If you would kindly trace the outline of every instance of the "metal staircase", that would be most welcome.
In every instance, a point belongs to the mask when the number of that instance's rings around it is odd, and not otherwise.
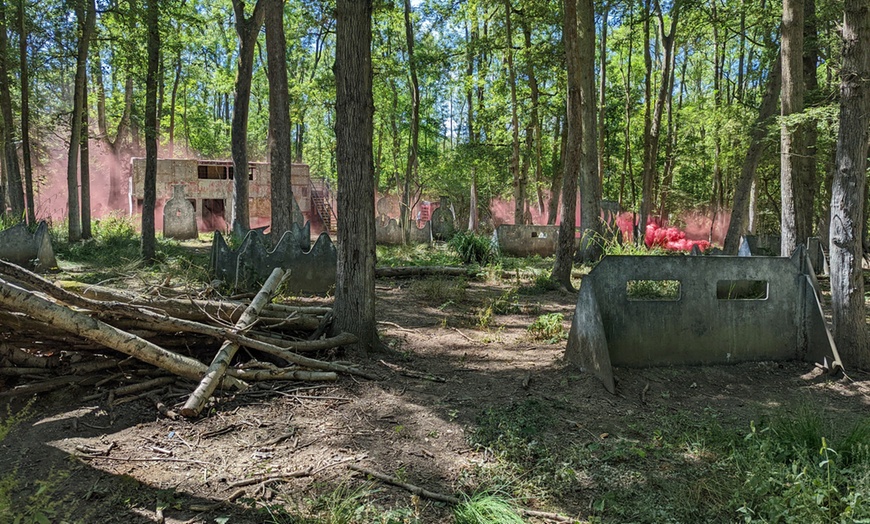
[[[325,179],[318,179],[317,186],[312,178],[310,181],[311,197],[314,208],[323,225],[325,230],[331,235],[337,232],[337,216],[334,209],[334,197],[329,182]]]

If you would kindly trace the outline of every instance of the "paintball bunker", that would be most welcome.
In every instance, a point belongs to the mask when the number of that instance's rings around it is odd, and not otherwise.
[[[740,238],[738,256],[780,256],[780,250],[781,236],[777,235],[745,235]],[[824,275],[828,274],[828,265],[821,241],[818,237],[811,237],[806,240],[807,255],[815,271],[816,275]]]
[[[47,222],[41,221],[38,225],[35,232],[31,233],[23,223],[19,223],[7,229],[0,232],[0,259],[10,262],[31,270],[42,272],[58,266],[51,242]]]
[[[257,230],[248,231],[238,249],[231,249],[219,232],[215,232],[215,236],[211,254],[211,267],[214,277],[228,284],[237,290],[256,291],[271,273],[274,268],[280,267],[290,272],[290,276],[286,284],[289,291],[302,294],[325,294],[334,288],[336,280],[337,251],[328,234],[322,232],[312,247],[309,236],[310,226],[307,222],[303,229],[294,224],[291,230],[285,233],[273,250],[268,236]]]
[[[523,257],[538,255],[542,257],[552,256],[555,252],[557,244],[559,226],[537,225],[516,225],[502,224],[497,227],[493,234],[493,240],[502,254]]]
[[[638,367],[718,364],[768,360],[802,360],[816,362],[833,371],[841,368],[840,358],[825,322],[819,300],[818,284],[804,248],[800,247],[791,257],[607,256],[583,279],[566,349],[566,358],[570,364],[595,375],[610,393],[616,392],[612,366]],[[667,292],[655,294],[664,288]]]
[[[376,218],[375,227],[377,244],[388,245],[401,245],[404,243],[401,225],[397,219],[391,218],[385,215],[381,215]],[[422,228],[419,228],[416,221],[412,221],[408,224],[410,240],[411,244],[429,244],[433,242],[432,221],[427,221]]]

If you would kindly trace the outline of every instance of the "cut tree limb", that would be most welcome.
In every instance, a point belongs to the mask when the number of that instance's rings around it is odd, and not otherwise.
[[[37,320],[134,357],[155,366],[186,378],[198,380],[207,369],[205,365],[196,360],[170,352],[152,343],[93,318],[88,315],[51,302],[25,290],[0,279],[0,305],[14,311],[25,313]],[[221,385],[228,388],[243,389],[247,386],[237,379],[228,378]]]
[[[474,276],[477,272],[477,268],[456,267],[444,266],[407,266],[403,267],[380,267],[375,269],[375,276],[379,278],[405,278],[425,276]]]
[[[231,360],[239,348],[237,343],[228,340],[223,344],[196,388],[180,411],[184,417],[194,417],[199,415],[208,399],[215,390],[228,368]],[[272,295],[286,277],[283,268],[275,268],[260,290],[235,325],[234,329],[238,331],[250,328],[257,320],[261,310],[271,299]]]

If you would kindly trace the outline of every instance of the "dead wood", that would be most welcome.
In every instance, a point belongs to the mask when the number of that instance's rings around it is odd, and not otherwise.
[[[474,276],[478,270],[473,268],[442,266],[406,266],[404,267],[378,267],[375,271],[375,276],[379,278],[405,278],[427,276]]]
[[[401,488],[414,494],[419,496],[453,505],[457,505],[461,503],[459,498],[452,496],[427,490],[418,486],[401,481],[394,477],[354,464],[349,464],[348,468],[387,483]]]
[[[34,368],[49,368],[58,365],[59,361],[59,356],[54,355],[49,357],[34,355],[17,347],[4,343],[0,343],[0,362],[7,361],[13,365]]]
[[[173,384],[176,380],[176,376],[164,376],[142,382],[120,387],[101,393],[84,397],[85,401],[97,399],[107,394],[111,394],[117,397],[145,392],[149,392],[163,386]]]
[[[407,377],[436,382],[447,382],[447,379],[439,376],[408,369],[398,365],[388,363],[383,360],[378,360],[381,364],[390,369]]]
[[[238,344],[228,340],[221,347],[196,388],[181,410],[181,414],[186,417],[193,417],[199,415],[208,399],[215,390],[227,369],[231,360],[239,348]],[[234,329],[238,331],[247,329],[255,323],[260,312],[271,299],[272,295],[285,278],[285,271],[280,268],[275,268],[260,290],[235,325]]]
[[[0,304],[8,309],[25,313],[38,320],[131,356],[155,366],[186,378],[199,380],[206,370],[206,366],[197,360],[173,353],[145,340],[111,326],[88,315],[54,303],[0,279]],[[231,377],[224,382],[223,386],[243,390],[247,385]]]
[[[338,378],[336,373],[332,372],[320,372],[297,370],[286,370],[282,369],[270,370],[250,370],[228,369],[225,374],[246,381],[285,380],[295,380],[316,382],[317,381],[334,381]]]
[[[87,298],[103,301],[123,303],[134,306],[147,307],[165,312],[169,316],[208,323],[217,319],[227,322],[237,322],[248,306],[242,302],[230,301],[212,301],[189,298],[165,298],[131,293],[108,287],[84,284],[73,281],[59,281],[57,286]],[[313,317],[324,314],[328,308],[268,304],[263,309],[265,315],[280,319],[284,319],[292,313],[299,314],[300,318]]]
[[[459,505],[462,501],[458,498],[451,495],[430,491],[415,485],[409,483],[403,482],[397,478],[385,474],[356,464],[349,464],[348,468],[405,490],[418,496],[446,503],[452,505]],[[522,508],[517,508],[523,515],[547,519],[559,522],[570,523],[577,522],[577,520],[572,518],[555,513],[539,511]]]
[[[148,399],[154,404],[159,413],[163,416],[172,420],[177,420],[179,416],[176,412],[170,409],[161,401],[158,396],[150,392],[146,397]]]
[[[237,488],[261,483],[287,479],[305,477],[311,475],[313,469],[309,467],[305,469],[291,472],[265,475],[258,475],[250,478],[237,481],[230,483],[227,487],[227,489]]]

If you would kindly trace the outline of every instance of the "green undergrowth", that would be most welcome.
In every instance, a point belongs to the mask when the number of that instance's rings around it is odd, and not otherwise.
[[[443,245],[411,244],[412,245],[391,246],[378,245],[376,249],[378,266],[387,267],[418,266],[456,266],[462,264],[457,254]]]
[[[92,238],[76,242],[69,242],[67,224],[63,223],[51,228],[51,232],[54,249],[59,259],[73,264],[82,270],[75,278],[86,283],[98,283],[142,272],[147,275],[174,283],[183,281],[198,285],[208,283],[208,249],[196,250],[185,247],[171,239],[157,238],[156,264],[145,268],[141,262],[141,238],[131,218],[123,215],[112,214],[92,222]]]
[[[48,479],[32,481],[31,485],[25,485],[17,470],[0,472],[0,524],[12,523],[17,524],[22,524],[59,522],[68,511],[66,501],[57,495],[57,486],[68,476],[68,472],[53,472]],[[31,415],[32,402],[16,413],[8,411],[5,418],[0,421],[0,444],[15,427]],[[25,489],[30,492],[26,496],[19,492]]]
[[[468,433],[470,443],[496,459],[472,472],[466,482],[511,486],[513,496],[519,499],[542,500],[557,504],[582,493],[591,498],[582,513],[590,511],[592,522],[753,522],[777,523],[870,522],[870,420],[846,423],[834,420],[813,409],[782,410],[773,416],[752,420],[724,420],[722,415],[710,409],[702,413],[668,412],[640,417],[617,434],[595,434],[583,428],[582,421],[571,420],[571,411],[559,401],[531,399],[483,412]]]

